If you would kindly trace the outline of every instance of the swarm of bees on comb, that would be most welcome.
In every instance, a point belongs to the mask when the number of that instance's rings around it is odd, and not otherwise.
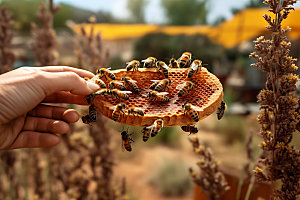
[[[94,77],[86,80],[96,83],[100,86],[99,90],[87,96],[86,100],[90,105],[88,114],[82,117],[83,123],[90,124],[96,121],[97,112],[119,123],[136,126],[142,126],[143,141],[146,142],[150,137],[154,137],[161,131],[163,127],[176,126],[180,126],[183,131],[192,134],[196,134],[198,130],[195,124],[200,120],[208,116],[217,110],[217,118],[221,119],[226,108],[226,104],[223,100],[223,88],[218,78],[209,72],[206,68],[202,66],[202,61],[198,59],[192,59],[192,54],[189,52],[184,52],[179,59],[171,58],[168,64],[153,57],[149,57],[141,61],[133,60],[127,63],[125,69],[113,70],[109,68],[102,68],[98,69]],[[128,151],[132,151],[131,144],[133,141],[127,131],[122,131],[121,135],[122,141],[122,147]]]

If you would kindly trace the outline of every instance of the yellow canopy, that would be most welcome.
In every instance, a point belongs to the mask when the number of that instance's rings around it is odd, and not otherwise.
[[[266,31],[265,26],[268,25],[262,16],[265,14],[272,14],[266,9],[247,9],[235,15],[232,19],[227,21],[216,27],[208,26],[164,26],[144,24],[79,24],[72,26],[75,32],[79,33],[82,26],[88,34],[93,26],[95,34],[101,32],[103,40],[110,40],[134,38],[141,37],[150,33],[163,33],[171,35],[187,34],[185,35],[201,34],[206,35],[214,41],[228,48],[233,47],[245,41],[247,41],[261,34]],[[296,39],[300,37],[300,10],[291,11],[291,13],[285,21],[281,24],[285,27],[289,26],[293,30],[287,34],[292,39]]]

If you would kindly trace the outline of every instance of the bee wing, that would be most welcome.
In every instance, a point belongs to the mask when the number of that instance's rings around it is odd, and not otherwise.
[[[170,93],[167,92],[159,92],[161,93],[157,93],[157,95],[166,95]]]
[[[147,62],[148,60],[148,58],[141,61],[142,62]]]
[[[178,85],[177,84],[176,89],[182,88],[184,84],[184,83]]]
[[[124,142],[121,138],[122,142],[122,143],[121,147],[123,153],[125,151],[125,147]]]
[[[123,85],[123,81],[115,81],[114,83],[119,85]]]
[[[109,68],[105,68],[108,70],[112,69],[111,68],[110,66]]]
[[[118,91],[121,93],[133,93],[130,91]]]
[[[138,83],[137,82],[136,80],[128,80],[128,82]]]
[[[167,65],[165,64],[160,66],[165,69],[169,69],[171,68]]]

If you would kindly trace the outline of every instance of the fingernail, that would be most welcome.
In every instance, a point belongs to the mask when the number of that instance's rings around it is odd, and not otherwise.
[[[88,81],[87,80],[87,85],[89,89],[93,92],[98,91],[96,90],[100,89],[100,86],[95,83]]]

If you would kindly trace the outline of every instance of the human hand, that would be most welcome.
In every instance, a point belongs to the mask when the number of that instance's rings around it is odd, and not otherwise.
[[[56,145],[60,142],[60,138],[55,134],[63,134],[69,131],[69,124],[78,121],[79,117],[78,113],[74,110],[55,106],[40,104],[43,103],[56,103],[85,104],[84,95],[87,95],[99,89],[99,86],[93,83],[85,81],[82,77],[93,77],[93,74],[87,71],[70,67],[58,66],[53,66],[49,67],[23,67],[4,74],[0,75],[0,149],[30,148],[39,147],[47,147]]]

